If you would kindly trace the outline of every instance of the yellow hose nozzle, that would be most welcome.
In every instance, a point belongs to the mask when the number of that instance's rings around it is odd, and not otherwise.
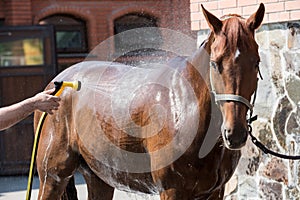
[[[54,91],[55,96],[59,96],[62,92],[65,87],[70,87],[75,90],[78,91],[81,89],[81,82],[79,81],[70,81],[72,82],[66,81],[63,81],[59,82],[54,82],[55,86],[55,93]]]
[[[62,87],[70,87],[77,91],[79,91],[81,88],[81,82],[79,81],[74,81],[70,82],[64,81],[63,80]]]

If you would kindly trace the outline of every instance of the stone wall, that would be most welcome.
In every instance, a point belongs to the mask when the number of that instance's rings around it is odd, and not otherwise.
[[[287,23],[277,23],[264,25],[256,32],[256,39],[260,47],[259,49],[261,58],[260,70],[264,80],[259,80],[259,84],[257,97],[254,114],[258,114],[259,118],[253,125],[253,134],[258,137],[261,142],[271,149],[281,153],[295,155],[300,155],[300,20]],[[237,169],[226,188],[226,200],[255,200],[281,200],[300,199],[300,161],[295,161],[280,159],[263,153],[248,140],[246,147],[242,151],[242,156]],[[198,31],[198,38],[199,42],[206,37],[208,31]]]
[[[263,25],[256,34],[256,38],[260,48],[261,63],[260,67],[262,75],[264,79],[259,81],[257,100],[255,106],[255,113],[259,115],[259,120],[255,122],[253,126],[255,135],[259,138],[262,143],[266,145],[271,149],[285,154],[300,155],[300,24],[298,20],[290,23],[279,23]],[[277,199],[300,199],[300,162],[280,159],[269,155],[264,154],[248,141],[247,147],[243,149],[242,157],[237,170],[234,176],[231,180],[227,188],[228,199]]]

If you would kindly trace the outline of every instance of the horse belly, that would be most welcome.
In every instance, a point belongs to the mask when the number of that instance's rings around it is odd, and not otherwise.
[[[139,193],[154,194],[158,194],[159,189],[154,183],[152,179],[152,177],[150,173],[141,173],[137,174],[124,172],[121,172],[111,168],[105,167],[104,166],[103,171],[101,171],[101,173],[98,169],[96,175],[103,180],[105,182],[111,186],[117,189],[122,191]]]
[[[159,189],[154,183],[150,172],[138,173],[134,173],[135,171],[134,166],[141,164],[133,160],[125,154],[121,155],[122,154],[116,155],[111,149],[111,147],[105,148],[106,145],[103,145],[101,149],[97,151],[97,155],[95,152],[89,152],[85,147],[80,147],[80,151],[85,161],[89,167],[96,175],[110,186],[122,191],[131,192],[153,194],[157,194]],[[142,163],[142,165],[145,165],[151,161],[145,159],[146,163]],[[121,164],[127,161],[127,162],[132,164]],[[102,155],[101,157],[98,155]]]
[[[150,157],[147,152],[145,146],[144,138],[135,137],[127,133],[135,129],[132,124],[123,129],[116,125],[109,111],[103,111],[101,113],[96,113],[94,117],[90,117],[92,111],[88,111],[88,109],[81,109],[77,115],[90,120],[77,122],[77,134],[79,138],[79,149],[80,153],[83,157],[88,165],[96,175],[109,185],[120,190],[130,192],[138,192],[152,194],[156,194],[158,190],[154,184],[152,178],[150,171],[151,168]],[[136,119],[138,119],[140,115],[136,114]]]

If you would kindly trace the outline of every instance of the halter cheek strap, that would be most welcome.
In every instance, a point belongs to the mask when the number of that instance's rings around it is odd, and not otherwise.
[[[212,78],[212,70],[210,69],[210,78],[211,92],[213,95],[216,103],[217,105],[219,101],[232,101],[239,102],[245,105],[250,111],[250,116],[252,115],[254,104],[256,96],[256,90],[254,94],[253,102],[252,104],[245,98],[239,95],[231,94],[217,94],[215,89],[214,86]],[[210,62],[210,68],[213,68],[214,68],[212,62]]]

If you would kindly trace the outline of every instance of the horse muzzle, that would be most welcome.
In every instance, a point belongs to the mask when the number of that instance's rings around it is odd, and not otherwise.
[[[225,123],[226,124],[222,126],[222,135],[224,142],[225,146],[229,149],[233,150],[237,150],[243,147],[246,143],[248,135],[248,131],[246,127],[242,124],[237,124],[232,126]]]
[[[248,135],[248,130],[247,123],[242,123],[244,117],[237,117],[242,116],[247,114],[247,110],[250,110],[250,114],[253,112],[253,105],[248,100],[243,97],[239,95],[229,94],[217,94],[214,92],[212,92],[216,103],[220,107],[220,102],[225,102],[227,106],[227,110],[223,108],[223,117],[225,116],[223,124],[221,128],[222,132],[222,135],[225,146],[229,149],[233,150],[237,150],[243,147],[246,143]],[[244,114],[239,114],[243,106],[245,110],[246,109]],[[225,117],[229,115],[229,118]],[[240,106],[235,106],[237,104]],[[224,108],[224,103],[223,106]]]

